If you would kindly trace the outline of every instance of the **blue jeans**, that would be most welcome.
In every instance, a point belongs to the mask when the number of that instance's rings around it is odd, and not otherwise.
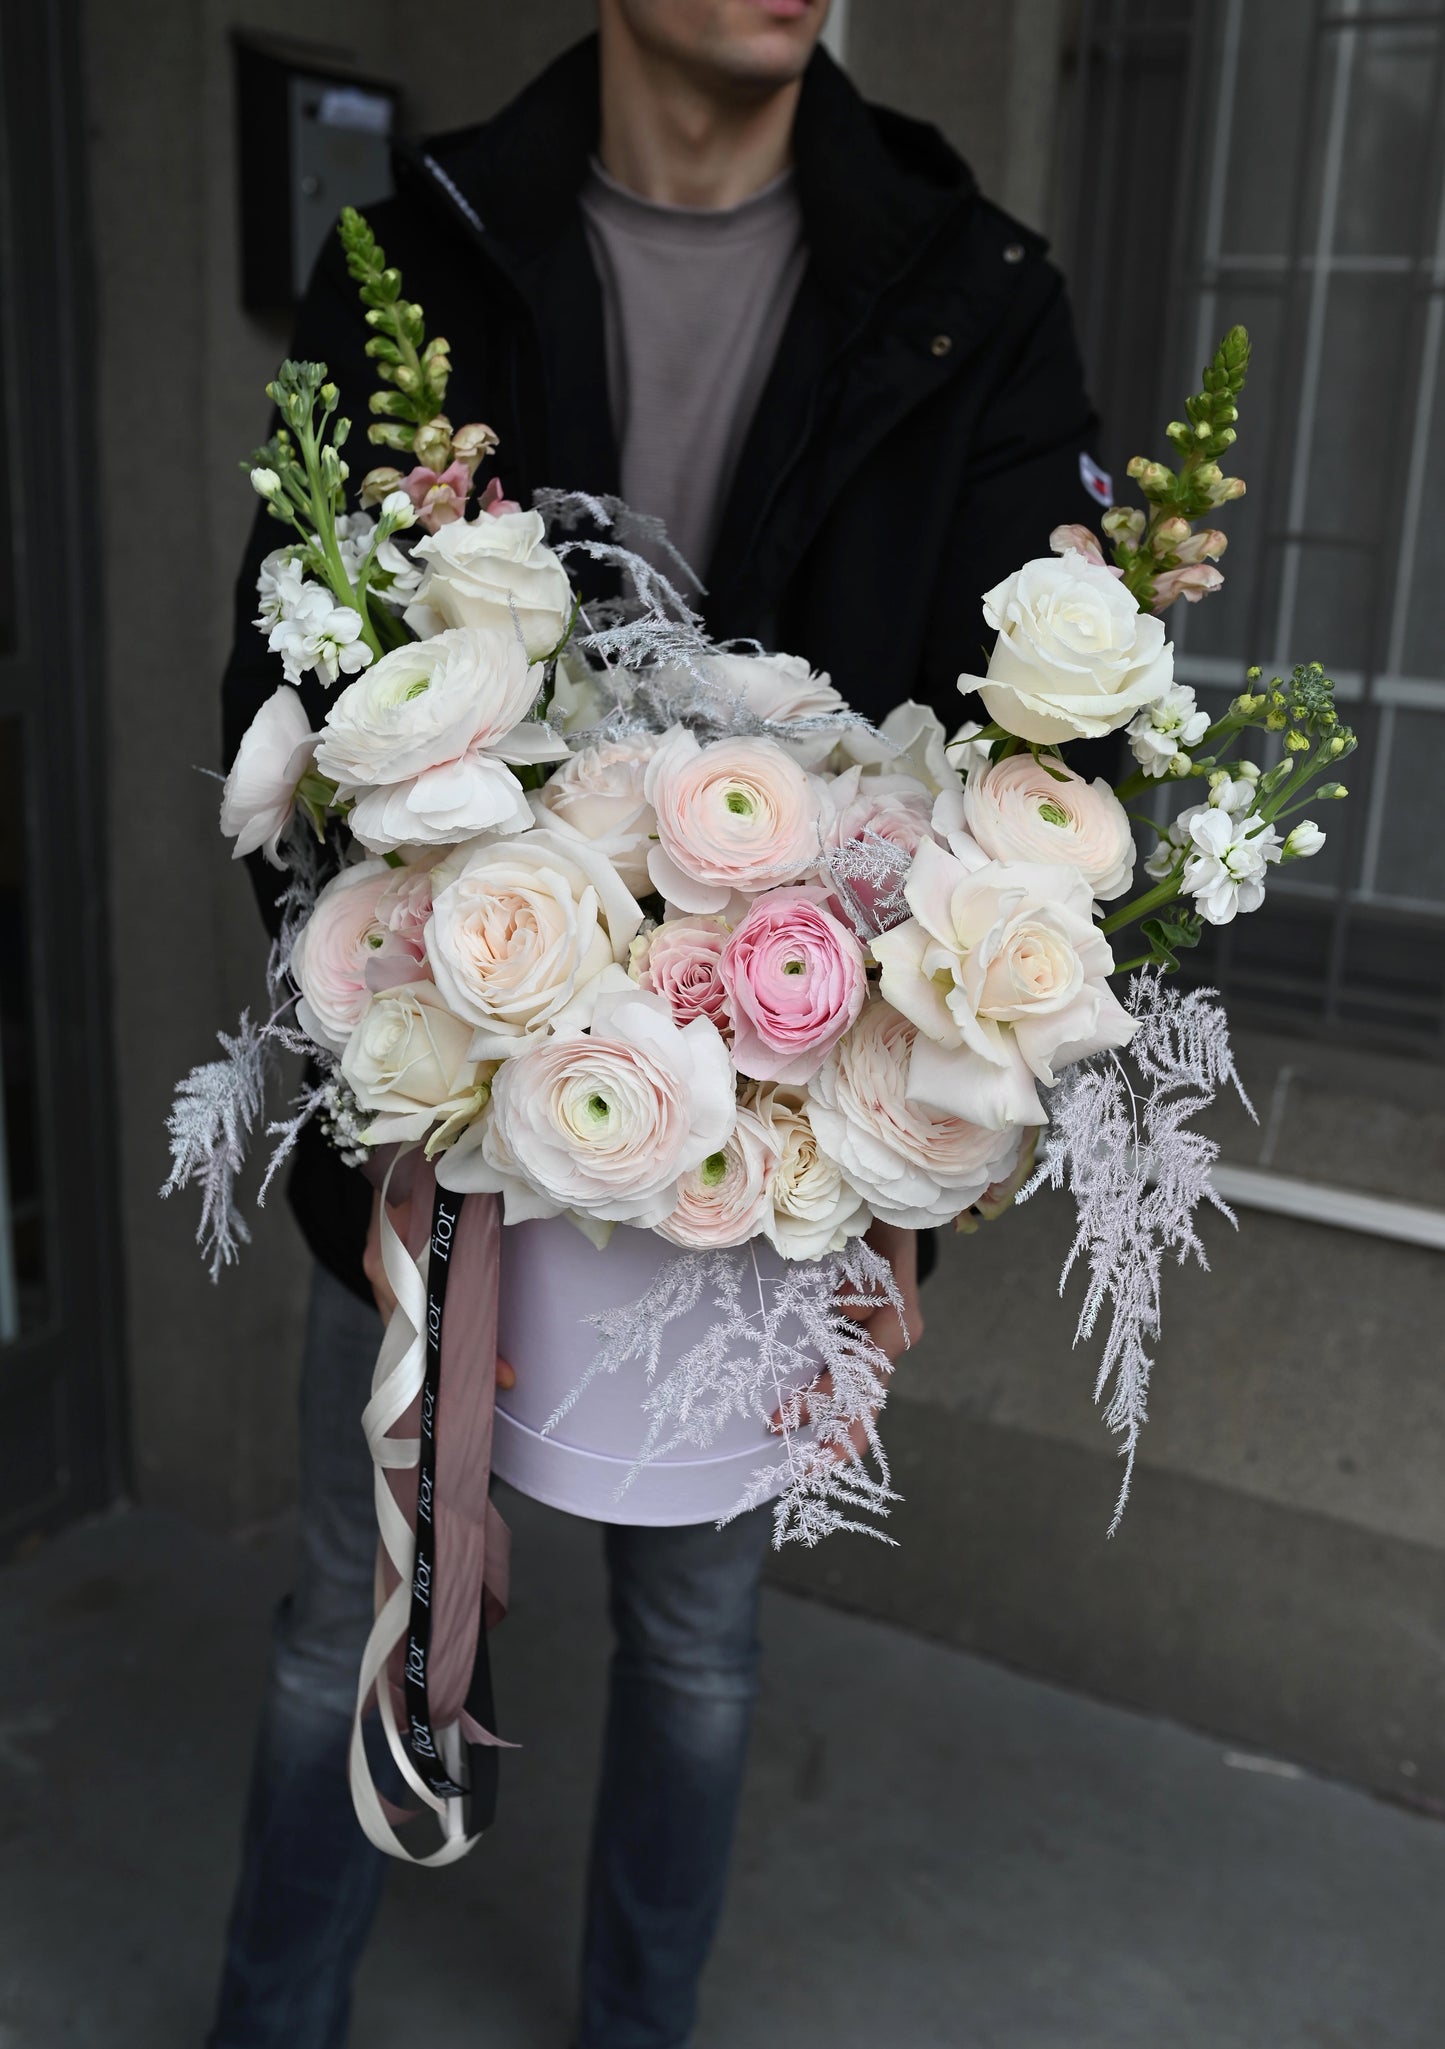
[[[353,1978],[380,1896],[388,1859],[365,1839],[352,1810],[345,1769],[358,1668],[371,1620],[375,1537],[371,1465],[359,1422],[381,1333],[377,1315],[319,1266],[312,1289],[301,1388],[301,1557],[297,1585],[277,1612],[267,1696],[258,1736],[212,2049],[341,2049],[347,2035]],[[578,2049],[682,2049],[693,2026],[698,1982],[720,1914],[756,1687],[758,1586],[770,1518],[760,1511],[719,1532],[709,1525],[654,1530],[609,1525],[605,1533],[615,1651],[590,1865]]]

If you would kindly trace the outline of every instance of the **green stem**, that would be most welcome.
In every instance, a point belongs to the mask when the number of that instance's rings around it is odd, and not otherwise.
[[[1099,929],[1106,936],[1129,925],[1176,899],[1180,893],[1180,876],[1174,875],[1162,881],[1152,889],[1103,920]]]
[[[341,558],[335,528],[335,518],[330,491],[321,477],[317,441],[313,423],[308,421],[300,432],[300,443],[310,498],[310,509],[315,536],[330,588],[340,603],[356,611],[362,620],[362,634],[374,657],[379,659],[384,651],[371,619],[363,587],[360,593],[353,587]]]

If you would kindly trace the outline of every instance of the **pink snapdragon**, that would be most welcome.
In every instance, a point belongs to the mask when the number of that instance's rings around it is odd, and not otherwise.
[[[411,501],[416,510],[418,522],[429,533],[434,533],[442,526],[462,518],[471,485],[471,471],[466,462],[457,459],[440,472],[423,465],[416,466],[401,482],[399,487]]]

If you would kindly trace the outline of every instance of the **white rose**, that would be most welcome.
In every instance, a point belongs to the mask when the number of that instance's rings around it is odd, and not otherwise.
[[[872,1220],[866,1203],[820,1147],[811,1122],[805,1090],[784,1084],[767,1084],[754,1091],[748,1100],[778,1156],[769,1185],[771,1202],[762,1219],[762,1231],[782,1257],[789,1259],[817,1258],[842,1249],[850,1238],[865,1233]]]
[[[456,875],[437,888],[424,943],[436,984],[455,1013],[475,1026],[474,1057],[503,1058],[520,1053],[549,1030],[604,968],[624,963],[642,920],[642,911],[604,855],[579,837],[538,828],[515,842],[493,842],[472,850]]]
[[[927,840],[918,849],[905,893],[913,917],[873,940],[873,953],[882,966],[881,994],[918,1027],[907,1086],[910,1099],[992,1129],[1047,1122],[1035,1084],[1053,1085],[1060,1069],[1105,1047],[1125,1045],[1136,1027],[1107,985],[1114,957],[1093,920],[1090,887],[1074,867],[989,862],[974,853],[947,852]]]
[[[421,981],[374,996],[355,1027],[341,1057],[342,1072],[363,1109],[374,1114],[363,1137],[368,1145],[419,1140],[439,1121],[480,1107],[485,1081],[469,1052],[471,1028],[451,1014],[433,985]]]
[[[432,631],[437,620],[445,627],[487,627],[521,641],[531,661],[550,654],[562,639],[572,614],[573,596],[565,569],[556,554],[545,544],[542,516],[531,510],[453,520],[416,545],[412,558],[424,565],[415,601],[404,616],[416,632]]]
[[[292,817],[297,785],[310,767],[317,743],[298,692],[284,683],[265,701],[244,734],[224,786],[220,816],[221,832],[236,840],[232,858],[241,858],[260,848],[269,864],[280,868],[279,841]]]
[[[970,774],[964,797],[964,821],[975,842],[994,860],[1002,862],[1062,863],[1078,868],[1098,900],[1108,900],[1123,894],[1130,886],[1135,864],[1135,845],[1128,815],[1105,778],[1089,782],[1056,760],[1043,760],[1023,751]]]
[[[603,741],[577,752],[559,766],[531,801],[538,823],[576,833],[593,844],[610,859],[628,889],[635,894],[649,893],[648,858],[657,818],[644,792],[645,770],[661,739],[653,734]]]
[[[959,689],[965,693],[978,689],[991,720],[1024,740],[1046,743],[1102,736],[1127,723],[1141,707],[1160,699],[1173,683],[1172,650],[1159,619],[1141,612],[1134,597],[1110,571],[1074,554],[1032,560],[984,595],[984,619],[999,632],[986,677],[959,676]]]
[[[724,1145],[679,1179],[674,1211],[656,1227],[660,1235],[687,1248],[719,1248],[739,1246],[761,1232],[771,1206],[771,1180],[778,1161],[778,1151],[772,1134],[753,1108],[739,1106],[733,1132]]]
[[[489,1111],[439,1163],[438,1179],[451,1190],[501,1193],[507,1223],[572,1211],[586,1218],[654,1228],[674,1211],[680,1180],[727,1144],[735,1118],[733,1073],[727,1050],[714,1025],[701,1017],[679,1028],[662,1000],[630,987],[599,999],[587,1033],[568,1030],[503,1063],[494,1080]]]
[[[910,1230],[949,1223],[1014,1170],[1022,1142],[1021,1129],[990,1130],[908,1099],[907,1083],[917,1029],[887,1003],[875,997],[809,1086],[809,1113],[819,1146],[883,1221]]]
[[[444,845],[487,831],[528,829],[533,819],[511,766],[563,758],[566,743],[536,721],[524,721],[541,685],[541,671],[531,667],[516,637],[480,627],[458,628],[392,651],[340,695],[326,718],[316,756],[318,768],[337,782],[341,796],[356,799],[349,823],[354,836],[374,853],[406,845]]]

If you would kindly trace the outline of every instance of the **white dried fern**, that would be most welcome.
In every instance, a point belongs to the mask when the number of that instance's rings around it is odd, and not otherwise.
[[[1024,1200],[1043,1185],[1070,1190],[1077,1207],[1077,1230],[1060,1279],[1061,1294],[1076,1263],[1087,1256],[1089,1282],[1074,1341],[1089,1339],[1105,1309],[1109,1312],[1108,1332],[1095,1385],[1096,1402],[1108,1397],[1104,1421],[1121,1437],[1125,1471],[1109,1534],[1117,1530],[1129,1493],[1139,1436],[1146,1418],[1152,1344],[1159,1337],[1161,1272],[1166,1253],[1182,1264],[1190,1256],[1209,1265],[1194,1224],[1197,1207],[1205,1201],[1235,1224],[1233,1213],[1214,1190],[1209,1174],[1220,1150],[1214,1140],[1185,1126],[1229,1083],[1254,1115],[1235,1067],[1225,1013],[1210,988],[1179,992],[1150,970],[1133,979],[1128,1007],[1138,1027],[1124,1055],[1108,1050],[1074,1066],[1048,1095],[1049,1124],[1042,1137],[1037,1169],[1017,1199]]]

